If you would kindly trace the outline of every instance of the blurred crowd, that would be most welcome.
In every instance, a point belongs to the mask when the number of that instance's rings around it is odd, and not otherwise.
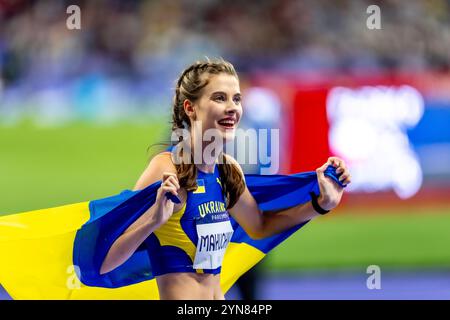
[[[72,111],[86,118],[95,117],[107,108],[109,117],[120,116],[125,104],[128,111],[157,110],[160,106],[169,104],[175,79],[186,65],[200,58],[221,56],[233,62],[241,74],[258,70],[351,72],[362,70],[431,70],[448,71],[450,64],[450,0],[387,0],[383,1],[273,0],[222,1],[218,0],[166,0],[162,1],[118,0],[63,1],[52,0],[0,0],[0,113],[13,120],[18,111],[31,105],[40,114],[59,115],[59,119],[71,116]],[[67,6],[77,4],[81,10],[81,30],[69,30],[66,26]],[[381,30],[371,30],[366,27],[367,6],[377,4],[381,10]]]

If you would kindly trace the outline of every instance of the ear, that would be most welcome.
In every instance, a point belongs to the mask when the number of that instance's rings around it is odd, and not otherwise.
[[[183,103],[183,107],[186,114],[189,118],[195,120],[196,118],[195,107],[193,103],[190,100],[186,99],[185,99]]]

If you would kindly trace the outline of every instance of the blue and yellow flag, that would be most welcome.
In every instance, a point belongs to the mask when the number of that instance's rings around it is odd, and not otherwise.
[[[159,299],[157,287],[145,246],[141,245],[126,262],[114,270],[103,275],[98,274],[101,264],[113,242],[141,215],[154,203],[161,180],[141,190],[137,191],[126,190],[112,197],[52,208],[27,212],[0,217],[0,283],[14,299]],[[249,174],[245,176],[247,187],[263,211],[284,209],[310,201],[310,192],[320,194],[315,171],[290,175],[261,175]],[[252,240],[232,218],[234,233],[225,255],[221,276],[221,286],[225,294],[239,277],[257,263],[271,250],[306,223],[302,223],[282,233],[260,240]],[[334,167],[329,166],[325,173],[329,177],[339,183]]]
[[[206,189],[205,184],[203,179],[197,179],[197,188],[193,193],[195,194],[206,193]]]

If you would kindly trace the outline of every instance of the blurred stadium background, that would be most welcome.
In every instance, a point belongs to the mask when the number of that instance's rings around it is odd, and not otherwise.
[[[275,250],[259,265],[256,299],[450,299],[450,0],[376,1],[299,1],[295,0],[231,1],[100,1],[52,1],[0,0],[0,214],[7,214],[106,197],[132,187],[156,149],[147,146],[168,139],[171,101],[175,80],[186,65],[205,57],[224,57],[235,65],[240,75],[244,101],[244,127],[280,128],[282,152],[280,173],[315,170],[331,154],[346,159],[354,177],[340,207],[331,214],[309,224]],[[81,7],[81,30],[68,30],[66,7],[75,3]],[[381,8],[381,30],[368,30],[366,8],[373,3]],[[371,264],[381,267],[381,291],[366,288],[367,269]],[[234,287],[227,297],[237,299],[240,293]]]

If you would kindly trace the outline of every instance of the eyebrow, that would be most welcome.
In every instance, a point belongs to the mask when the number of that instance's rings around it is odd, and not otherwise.
[[[215,92],[214,92],[210,95],[212,96],[218,94],[222,94],[227,95],[227,93],[222,91],[217,91]],[[239,92],[235,94],[232,96],[237,96],[241,97],[241,93]]]

